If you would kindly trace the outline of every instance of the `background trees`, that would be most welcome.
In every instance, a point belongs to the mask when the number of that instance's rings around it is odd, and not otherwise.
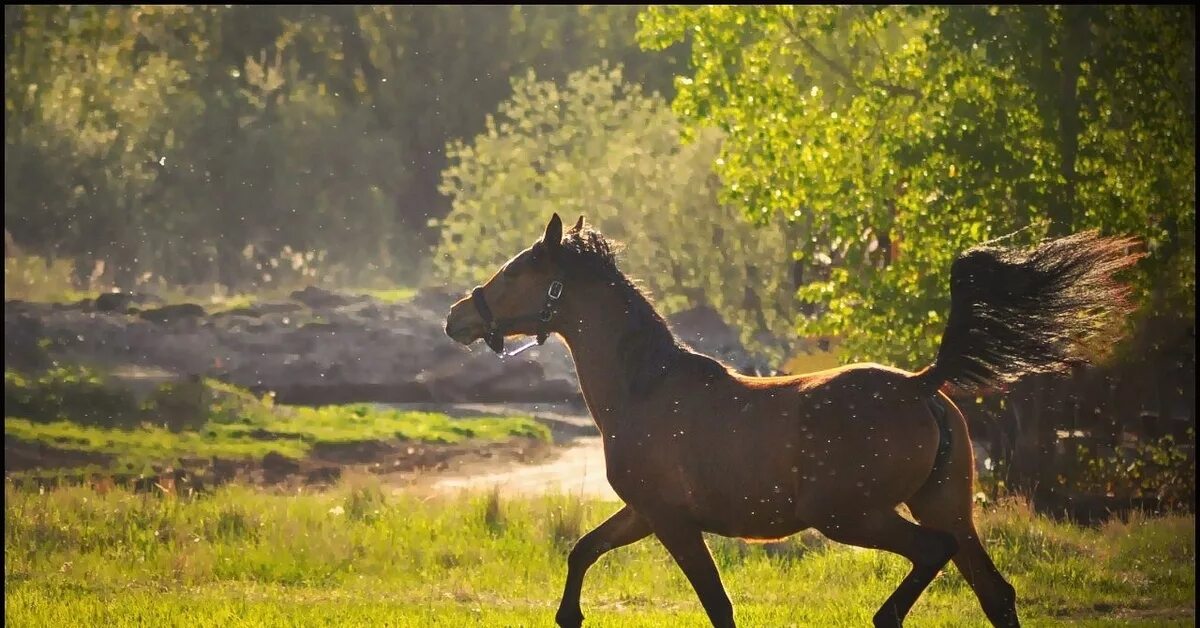
[[[1195,148],[1194,9],[1181,7],[779,7],[746,7],[650,8],[641,16],[641,42],[652,50],[687,40],[692,50],[691,72],[678,80],[674,109],[692,129],[718,127],[727,134],[716,169],[723,181],[722,200],[759,222],[778,215],[802,224],[806,233],[794,252],[813,280],[800,289],[799,298],[815,305],[814,315],[800,319],[801,333],[843,333],[848,359],[879,359],[916,367],[934,353],[948,304],[946,273],[955,254],[984,240],[1023,229],[1012,240],[1017,244],[1091,227],[1144,236],[1150,255],[1138,281],[1144,293],[1153,293],[1153,310],[1180,312],[1194,310]]]
[[[435,262],[438,278],[447,285],[468,286],[486,279],[505,259],[534,242],[544,217],[556,212],[572,220],[580,214],[608,236],[624,243],[623,268],[648,286],[666,314],[701,305],[714,307],[751,342],[755,334],[790,326],[790,243],[787,228],[759,229],[739,217],[736,209],[716,202],[719,182],[710,170],[723,134],[707,129],[686,145],[680,144],[680,125],[662,98],[625,81],[619,68],[600,67],[570,74],[563,85],[537,79],[533,73],[513,81],[513,94],[488,121],[484,132],[468,143],[457,142],[451,147],[442,192],[453,199],[450,214],[439,224],[442,235]],[[759,297],[772,300],[778,307],[762,308]],[[782,354],[781,347],[767,344],[761,347]]]
[[[917,367],[933,354],[947,308],[945,275],[953,256],[969,246],[1015,231],[1014,244],[1090,227],[1144,236],[1150,256],[1136,278],[1149,315],[1194,321],[1195,10],[1187,7],[498,7],[25,7],[5,7],[5,227],[15,246],[48,259],[72,261],[78,278],[128,288],[149,280],[255,289],[294,280],[345,284],[475,280],[550,210],[582,213],[628,245],[627,262],[668,311],[705,304],[715,307],[751,341],[778,356],[795,337],[841,336],[845,360],[875,359]]]
[[[643,54],[634,42],[637,7],[11,7],[5,7],[5,225],[14,243],[29,253],[74,261],[81,279],[97,271],[127,289],[150,275],[175,283],[213,282],[247,288],[276,285],[298,250],[310,275],[321,267],[326,280],[416,282],[436,233],[427,222],[445,215],[450,203],[437,192],[447,141],[480,132],[486,114],[509,95],[509,78],[533,67],[550,79],[604,59],[624,62],[630,77],[647,85],[669,90],[676,55]]]

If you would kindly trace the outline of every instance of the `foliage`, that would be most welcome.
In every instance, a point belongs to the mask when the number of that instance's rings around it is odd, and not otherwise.
[[[1165,435],[1156,439],[1138,442],[1133,448],[1123,448],[1101,455],[1081,445],[1077,450],[1077,456],[1083,466],[1083,474],[1073,482],[1073,489],[1094,494],[1114,494],[1122,496],[1158,498],[1165,506],[1184,507],[1195,502],[1195,431],[1189,428],[1186,442],[1176,442],[1173,435]]]
[[[1194,311],[1195,187],[1194,8],[1180,7],[1110,6],[1106,7],[1020,6],[870,7],[866,6],[662,7],[649,8],[640,18],[640,41],[650,50],[689,41],[692,53],[691,76],[679,77],[674,107],[696,135],[713,125],[727,134],[716,167],[723,182],[721,198],[760,223],[783,215],[803,233],[794,248],[807,280],[797,296],[817,309],[798,321],[801,334],[842,333],[848,360],[874,359],[917,368],[932,359],[948,307],[948,271],[953,257],[971,245],[1024,228],[1009,244],[1022,244],[1091,227],[1142,236],[1150,255],[1136,280],[1156,310]]]
[[[71,486],[44,492],[5,488],[5,620],[13,626],[105,623],[116,626],[150,624],[243,625],[281,624],[378,625],[537,625],[551,621],[565,570],[566,547],[554,539],[564,508],[578,513],[582,530],[596,525],[615,509],[615,504],[557,496],[501,499],[490,506],[487,495],[430,498],[388,490],[377,477],[349,477],[329,492],[280,495],[230,485],[200,498],[139,496],[118,488],[103,494]],[[1007,506],[980,514],[980,526],[999,567],[1016,585],[1024,620],[1032,624],[1084,621],[1091,625],[1129,625],[1131,618],[1143,617],[1149,625],[1186,624],[1194,620],[1194,518],[1185,516],[1113,521],[1098,528],[1082,528],[1037,517],[1024,508]],[[780,543],[756,544],[717,537],[707,538],[742,623],[753,625],[862,625],[910,569],[902,558],[877,551],[855,551],[807,531]],[[659,543],[647,540],[607,555],[588,574],[582,607],[591,626],[690,626],[705,622],[690,585]],[[987,625],[969,588],[952,567],[935,582],[913,610],[913,621],[932,626]],[[499,509],[504,526],[489,525],[489,508]]]
[[[532,243],[553,211],[572,220],[579,215],[607,235],[625,244],[622,269],[647,284],[666,314],[704,304],[715,307],[746,336],[787,325],[791,295],[788,230],[777,224],[773,229],[758,229],[715,200],[717,183],[709,169],[720,143],[720,133],[705,132],[689,145],[680,145],[680,126],[661,98],[624,81],[622,69],[602,65],[569,75],[564,84],[538,80],[533,73],[513,82],[513,95],[487,123],[487,130],[469,143],[453,143],[442,189],[454,202],[444,222],[435,262],[438,278],[455,287],[484,281],[503,261]]]
[[[647,55],[633,41],[637,7],[295,6],[26,6],[5,7],[5,234],[31,254],[73,262],[80,288],[94,275],[126,289],[160,276],[173,284],[217,283],[241,287],[273,287],[289,269],[285,247],[311,266],[297,281],[361,282],[380,276],[410,282],[419,275],[428,218],[444,215],[447,203],[435,193],[446,140],[477,133],[485,115],[506,94],[509,77],[535,66],[554,76],[605,59],[628,62],[640,79],[667,89],[675,55]]]
[[[75,285],[73,264],[64,260],[48,260],[37,256],[15,255],[6,255],[4,262],[4,300],[17,299],[28,301],[54,302],[74,302],[94,295],[76,289]]]
[[[5,391],[4,404],[6,415],[31,417],[41,421],[50,421],[70,419],[83,424],[118,426],[135,425],[141,417],[136,399],[129,391],[111,386],[105,382],[100,372],[83,366],[53,366],[40,374],[25,374],[9,369],[5,369]]]

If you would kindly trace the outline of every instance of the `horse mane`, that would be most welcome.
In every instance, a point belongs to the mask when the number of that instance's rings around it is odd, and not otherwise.
[[[599,232],[586,228],[568,233],[562,241],[562,263],[565,276],[608,283],[620,293],[627,306],[627,314],[624,328],[615,331],[621,365],[628,378],[629,391],[636,397],[647,395],[672,369],[692,368],[709,377],[727,373],[727,367],[709,356],[697,353],[676,338],[665,320],[655,308],[649,296],[618,268],[616,259],[621,245],[609,240]]]

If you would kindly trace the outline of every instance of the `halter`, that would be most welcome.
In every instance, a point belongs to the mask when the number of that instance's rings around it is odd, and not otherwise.
[[[562,280],[556,279],[550,282],[546,294],[546,298],[540,312],[501,319],[494,318],[483,294],[483,286],[476,286],[471,293],[471,298],[487,329],[483,337],[487,345],[498,354],[502,354],[504,342],[504,328],[511,328],[514,324],[532,320],[537,322],[537,331],[536,336],[538,345],[544,344],[549,333],[548,325],[558,311],[558,303],[563,290]],[[533,345],[527,345],[521,349],[508,355],[513,355]]]

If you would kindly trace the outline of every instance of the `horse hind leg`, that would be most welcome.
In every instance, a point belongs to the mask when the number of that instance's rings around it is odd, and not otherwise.
[[[972,490],[974,479],[973,455],[962,414],[954,410],[949,416],[952,438],[952,453],[944,467],[930,477],[917,493],[906,502],[913,515],[921,524],[953,534],[959,548],[952,560],[976,595],[987,617],[994,626],[1009,628],[1019,626],[1014,589],[1002,576],[983,546],[972,519]]]
[[[819,526],[820,531],[826,536],[836,541],[861,547],[884,550],[901,555],[910,560],[914,567],[874,616],[874,626],[899,627],[915,602],[941,570],[958,551],[957,543],[953,535],[907,521],[892,509],[841,523]]]

